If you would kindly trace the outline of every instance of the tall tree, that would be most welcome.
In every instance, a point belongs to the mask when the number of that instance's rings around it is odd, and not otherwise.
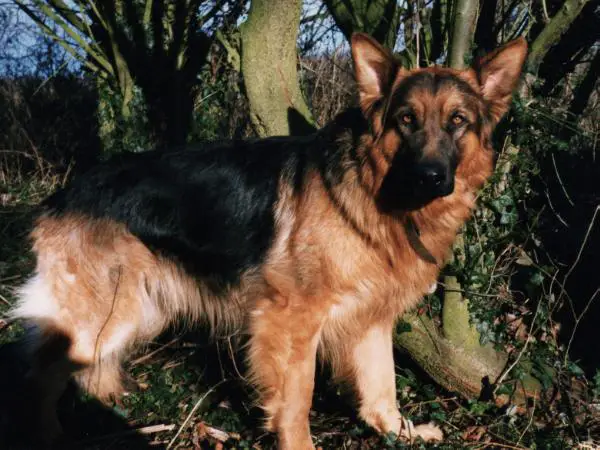
[[[184,143],[189,130],[199,72],[205,61],[211,45],[213,31],[222,21],[232,20],[240,11],[240,2],[192,0],[186,1],[162,0],[147,1],[135,0],[97,1],[29,0],[15,0],[24,12],[40,25],[43,31],[55,39],[87,68],[107,83],[120,97],[120,113],[125,117],[129,116],[135,85],[140,88],[145,102],[152,141],[158,146],[175,145]],[[48,19],[61,27],[69,39],[63,39],[55,34],[47,24]]]

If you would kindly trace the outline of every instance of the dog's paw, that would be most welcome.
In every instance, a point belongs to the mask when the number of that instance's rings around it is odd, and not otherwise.
[[[432,423],[416,425],[416,426],[409,420],[402,417],[401,427],[399,433],[395,433],[403,440],[412,443],[419,438],[426,442],[438,442],[443,440],[443,433],[440,428]]]
[[[413,430],[413,434],[421,438],[426,442],[439,442],[443,440],[444,436],[442,431],[439,427],[432,423],[431,423],[414,426]]]
[[[377,404],[375,408],[363,409],[360,413],[362,419],[377,431],[383,434],[392,433],[402,440],[413,443],[418,437],[427,442],[443,441],[443,434],[440,428],[432,423],[415,425],[409,420],[402,416],[397,408],[388,404]]]

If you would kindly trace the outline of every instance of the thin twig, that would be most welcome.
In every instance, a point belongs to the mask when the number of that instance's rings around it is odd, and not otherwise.
[[[227,379],[223,379],[208,390],[196,403],[176,433],[167,446],[165,450],[169,450],[174,444],[181,433],[193,416],[202,403],[211,393],[215,391],[216,388],[222,384],[227,381]]]
[[[567,280],[579,262],[581,258],[581,256],[589,238],[592,229],[595,223],[596,217],[600,209],[600,205],[597,205],[583,240],[575,260],[571,267],[567,272],[562,282],[563,286],[566,286]]]
[[[568,343],[567,348],[565,352],[564,362],[565,366],[567,363],[569,352],[576,332],[579,324],[581,320],[587,312],[592,302],[595,298],[600,292],[600,287],[596,289],[596,290],[587,303],[581,314],[577,317],[574,325],[573,330]]]
[[[545,190],[545,194],[549,204],[550,208],[559,221],[566,227],[568,228],[569,224],[565,221],[555,209],[550,197],[548,190]]]
[[[179,340],[179,338],[178,337],[173,339],[167,343],[152,351],[134,360],[130,363],[130,367],[133,367],[148,360],[166,348],[168,348]]]
[[[532,333],[542,302],[540,301],[537,306],[536,311],[532,320],[527,337],[523,346],[517,357],[513,363],[502,373],[495,383],[494,395],[501,385],[506,377],[516,366],[525,352],[527,348],[529,343],[532,339]]]
[[[21,278],[23,276],[19,274],[16,275],[14,275],[6,277],[0,279],[0,283],[6,284],[5,283],[8,281],[13,281]]]
[[[101,371],[102,358],[101,349],[101,344],[100,339],[102,334],[113,316],[116,306],[117,299],[119,286],[120,285],[123,267],[119,265],[117,280],[116,280],[111,307],[107,316],[105,320],[97,334],[94,348],[93,361],[95,361],[97,366],[98,380],[98,384],[100,383]],[[93,382],[91,375],[88,381],[87,391],[91,391],[92,382]],[[98,359],[96,360],[96,355]]]
[[[12,306],[12,303],[1,294],[0,295],[0,301],[1,301],[7,305],[8,306]]]
[[[553,164],[557,178],[565,196],[571,205],[571,206],[575,206],[575,205],[565,188],[564,184],[560,175],[556,164],[555,157],[553,153],[551,153],[551,156]]]
[[[428,404],[439,403],[444,403],[456,400],[458,397],[455,396],[453,397],[438,399],[436,399],[428,401],[424,401],[415,403],[409,403],[404,406],[404,408],[410,408],[410,415],[412,415],[413,411],[423,406]]]
[[[533,422],[536,406],[536,396],[533,396],[533,404],[530,416],[530,418],[526,427],[520,435],[518,440],[516,445],[520,445],[520,443],[523,438],[527,432],[530,428]]]
[[[247,382],[248,381],[241,373],[238,368],[236,361],[235,355],[231,341],[231,336],[227,338],[228,346],[228,351],[233,364],[234,369],[237,374],[240,378],[242,380]]]
[[[547,23],[551,20],[550,19],[547,8],[546,0],[542,0],[542,7],[544,19],[544,22]]]

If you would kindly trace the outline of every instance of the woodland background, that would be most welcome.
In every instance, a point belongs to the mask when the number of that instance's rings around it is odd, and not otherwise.
[[[18,386],[24,370],[15,343],[23,329],[1,317],[14,300],[14,290],[33,268],[26,237],[36,204],[74,175],[113,153],[174,146],[202,140],[308,133],[357,100],[347,42],[353,31],[366,31],[397,54],[407,68],[438,63],[464,68],[476,57],[518,36],[526,37],[531,49],[523,82],[511,109],[494,136],[498,157],[495,175],[480,196],[478,209],[456,241],[454,256],[443,272],[438,289],[400,323],[396,334],[398,399],[403,413],[415,421],[437,420],[449,439],[439,448],[593,448],[600,443],[600,269],[600,164],[596,156],[599,134],[600,4],[585,0],[116,0],[112,2],[84,0],[0,0],[0,343],[0,436],[18,396]],[[126,365],[142,392],[133,392],[110,409],[72,390],[62,401],[61,416],[75,448],[273,448],[273,438],[256,430],[260,419],[243,378],[242,361],[227,339],[215,346],[204,345],[203,330],[188,332],[173,328]],[[404,448],[390,436],[378,437],[355,417],[344,395],[328,383],[325,369],[318,377],[312,421],[314,438],[324,449]]]

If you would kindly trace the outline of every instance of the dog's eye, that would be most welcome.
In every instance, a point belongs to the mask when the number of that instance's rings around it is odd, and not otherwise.
[[[410,125],[414,123],[414,119],[415,120],[413,115],[409,113],[405,114],[403,114],[400,119],[402,124],[406,125]]]
[[[466,123],[466,118],[462,115],[459,113],[454,113],[451,118],[451,121],[453,125],[457,127]]]

